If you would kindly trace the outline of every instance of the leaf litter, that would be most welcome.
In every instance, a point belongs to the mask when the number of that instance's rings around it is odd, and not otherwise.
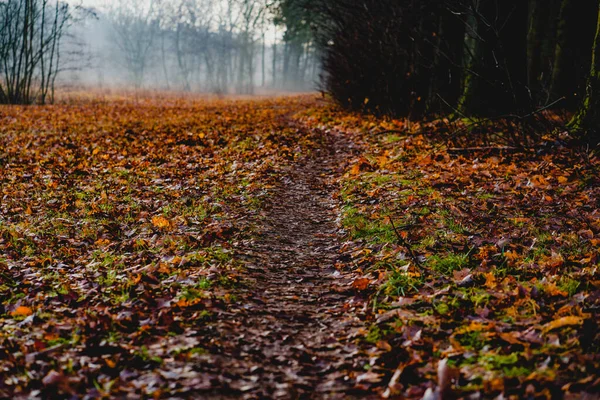
[[[597,157],[557,145],[538,154],[452,152],[446,120],[414,123],[348,114],[311,96],[253,100],[208,100],[170,97],[97,99],[92,96],[50,107],[3,107],[0,116],[0,162],[3,199],[0,206],[0,398],[126,397],[182,398],[197,397],[293,397],[476,398],[481,396],[578,398],[599,393],[597,308],[600,300],[597,274],[600,221],[597,205]]]

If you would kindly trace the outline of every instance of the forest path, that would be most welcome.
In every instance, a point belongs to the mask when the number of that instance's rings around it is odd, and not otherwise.
[[[238,309],[230,310],[228,316],[220,316],[212,327],[212,345],[218,347],[218,356],[214,360],[213,373],[219,371],[220,376],[219,394],[241,395],[247,398],[347,398],[353,395],[366,396],[356,385],[356,378],[365,373],[366,355],[353,344],[352,335],[365,325],[359,317],[365,304],[353,296],[350,279],[335,269],[335,265],[339,258],[341,244],[337,235],[335,194],[336,190],[335,177],[340,175],[355,145],[340,135],[323,133],[322,146],[311,155],[290,168],[273,190],[260,227],[260,235],[242,251],[241,257],[247,260],[249,285]]]

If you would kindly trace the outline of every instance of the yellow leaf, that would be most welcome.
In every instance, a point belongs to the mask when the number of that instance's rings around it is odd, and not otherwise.
[[[550,322],[546,324],[542,327],[542,332],[546,333],[552,330],[567,326],[577,325],[581,325],[584,321],[582,317],[574,316],[567,316],[555,320]]]
[[[385,151],[382,155],[377,158],[378,164],[380,168],[384,168],[387,164],[389,161],[388,154],[390,153],[387,151]]]
[[[492,272],[486,272],[488,273],[484,273],[485,279],[486,279],[485,286],[492,289],[496,287],[497,286],[497,282],[496,278]]]
[[[568,296],[568,293],[558,288],[555,283],[551,283],[547,284],[545,288],[544,287],[545,292],[551,296],[560,296],[564,297]]]
[[[564,184],[568,182],[568,178],[564,176],[560,176],[558,177],[558,181],[560,184]]]
[[[160,229],[166,229],[170,227],[170,221],[164,217],[160,216],[156,216],[152,218],[152,224],[156,227]]]

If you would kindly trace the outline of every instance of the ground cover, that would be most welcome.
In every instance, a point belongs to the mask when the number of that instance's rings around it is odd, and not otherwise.
[[[183,398],[206,397],[456,398],[478,396],[577,398],[598,393],[598,310],[600,295],[597,273],[600,224],[598,208],[598,160],[592,151],[566,146],[565,134],[548,132],[543,145],[530,152],[475,141],[465,121],[409,122],[347,114],[314,95],[255,99],[206,99],[169,95],[130,97],[80,95],[53,106],[0,108],[0,398],[125,397]],[[495,123],[485,127],[501,139],[503,126]]]
[[[598,206],[598,158],[590,151],[565,147],[566,132],[547,132],[544,146],[529,152],[477,142],[477,136],[469,138],[468,123],[454,125],[445,120],[412,124],[399,120],[369,118],[323,108],[306,111],[301,118],[307,124],[350,134],[364,151],[355,157],[342,180],[340,198],[342,212],[341,223],[348,239],[346,251],[352,251],[352,268],[365,274],[357,282],[369,295],[374,317],[365,339],[386,352],[378,360],[389,384],[385,394],[419,398],[436,381],[435,395],[469,396],[474,394],[552,397],[565,395],[577,398],[585,391],[597,393],[600,382],[598,375],[598,311],[600,293],[597,273],[600,225]],[[469,149],[455,147],[456,132],[462,132]],[[501,124],[488,126],[493,136],[503,137]]]

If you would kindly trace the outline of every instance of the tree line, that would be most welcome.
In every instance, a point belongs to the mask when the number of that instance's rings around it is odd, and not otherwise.
[[[306,90],[314,88],[320,72],[320,62],[314,37],[306,35],[300,40],[287,34],[286,17],[275,2],[267,0],[117,0],[97,9],[84,9],[59,0],[0,0],[0,81],[0,103],[43,103],[52,99],[59,72],[72,71],[70,82],[61,74],[64,83],[73,83],[75,78],[97,84],[126,84],[137,89],[145,87],[182,91],[253,94],[258,87],[273,90]]]
[[[578,111],[570,124],[572,130],[585,131],[598,139],[598,83],[600,58],[598,54],[599,0],[433,0],[425,2],[416,0],[284,0],[286,7],[309,15],[313,25],[311,31],[318,41],[323,69],[322,86],[341,104],[352,109],[419,119],[426,115],[443,113],[469,117],[475,116],[523,118],[552,107]]]
[[[109,41],[120,51],[116,58],[128,71],[136,87],[141,87],[149,74],[160,81],[164,88],[188,91],[199,90],[220,93],[230,92],[252,94],[256,87],[265,87],[285,89],[302,87],[309,88],[318,77],[319,66],[314,42],[308,41],[299,46],[290,46],[288,41],[276,35],[276,24],[282,25],[282,21],[277,18],[277,9],[272,2],[264,0],[181,0],[168,2],[157,0],[145,1],[119,1],[105,13],[104,17],[112,33]]]

